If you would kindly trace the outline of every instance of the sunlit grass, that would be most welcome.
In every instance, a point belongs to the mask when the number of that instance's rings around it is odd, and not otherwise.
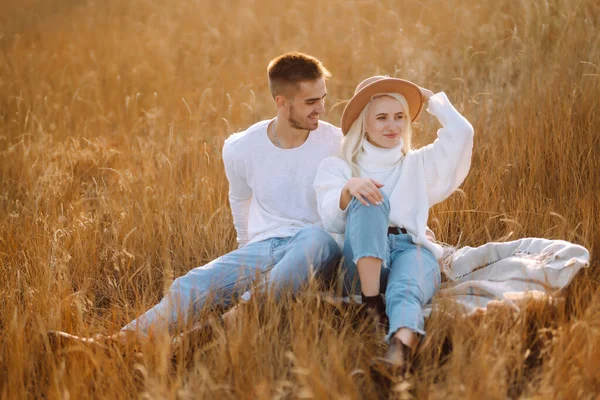
[[[0,392],[2,398],[127,398],[135,396],[157,398],[366,398],[381,395],[441,398],[594,397],[600,390],[600,300],[597,252],[600,248],[600,50],[598,43],[600,7],[595,0],[498,2],[453,1],[247,1],[243,7],[232,1],[6,1],[0,7]],[[58,356],[49,353],[43,333],[52,328],[78,334],[111,333],[157,302],[174,278],[235,248],[235,236],[227,202],[227,184],[220,159],[225,137],[275,113],[265,80],[268,60],[289,50],[301,50],[320,58],[334,75],[328,85],[328,121],[336,123],[357,82],[376,73],[407,78],[434,91],[443,90],[472,123],[476,133],[472,169],[461,190],[431,211],[430,225],[440,240],[453,245],[479,245],[491,240],[510,240],[530,236],[565,239],[585,246],[592,251],[592,268],[581,272],[556,306],[534,301],[517,316],[501,309],[465,322],[450,304],[430,318],[413,379],[388,389],[376,386],[367,374],[369,359],[386,351],[380,336],[350,310],[336,308],[308,294],[294,300],[253,302],[243,315],[239,329],[220,333],[207,347],[184,353],[174,365],[166,337],[145,344],[141,354],[73,348]],[[432,142],[438,123],[427,114],[416,127],[416,145]]]

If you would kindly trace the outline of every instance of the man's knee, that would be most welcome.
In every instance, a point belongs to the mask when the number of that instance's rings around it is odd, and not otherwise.
[[[311,226],[309,227],[303,228],[301,232],[299,233],[301,241],[307,243],[310,247],[319,248],[326,248],[341,254],[341,251],[338,244],[330,234],[322,228],[317,226]]]
[[[192,283],[188,273],[175,279],[169,289],[168,293],[169,297],[180,302],[188,302],[192,301],[195,293],[200,289]]]
[[[183,305],[187,307],[191,304],[197,301],[199,297],[205,297],[209,295],[209,292],[217,286],[214,274],[210,268],[211,262],[209,264],[192,269],[187,273],[175,279],[169,289],[168,294],[171,298],[175,299]]]

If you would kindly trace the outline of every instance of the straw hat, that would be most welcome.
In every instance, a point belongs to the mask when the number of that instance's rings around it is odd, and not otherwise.
[[[374,76],[364,80],[357,86],[354,95],[346,105],[341,120],[341,128],[344,135],[346,135],[352,125],[367,104],[376,94],[391,93],[397,93],[403,95],[408,102],[409,112],[412,117],[411,123],[415,121],[421,113],[425,98],[420,89],[417,85],[409,81],[385,76]]]

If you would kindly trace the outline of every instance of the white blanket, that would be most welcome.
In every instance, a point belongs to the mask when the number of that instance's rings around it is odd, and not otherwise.
[[[509,242],[491,242],[475,248],[466,246],[455,251],[451,248],[446,248],[445,256],[440,260],[443,272],[449,280],[442,284],[433,304],[429,304],[424,308],[425,316],[429,315],[437,300],[451,299],[462,305],[467,313],[486,308],[490,301],[503,301],[518,310],[520,301],[529,297],[554,297],[560,289],[565,288],[581,268],[589,266],[589,251],[584,247],[560,240],[551,240],[539,238],[525,238]]]

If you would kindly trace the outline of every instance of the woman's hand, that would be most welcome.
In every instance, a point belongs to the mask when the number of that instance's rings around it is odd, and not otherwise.
[[[435,243],[436,242],[436,238],[434,232],[428,227],[426,227],[426,236],[428,239],[430,241]]]
[[[420,87],[421,91],[427,100],[429,100],[434,94],[433,92],[425,88]]]
[[[364,205],[369,206],[367,200],[373,204],[380,204],[383,200],[383,196],[380,190],[384,185],[374,179],[353,177],[349,179],[342,189],[342,194],[340,200],[340,209],[345,210],[349,203],[352,197],[354,197]]]

